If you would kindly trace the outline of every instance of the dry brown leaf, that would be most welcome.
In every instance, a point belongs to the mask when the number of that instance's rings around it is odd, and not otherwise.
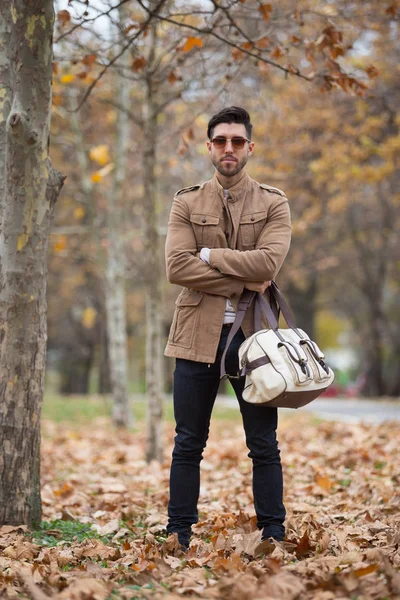
[[[8,534],[12,532],[27,532],[29,528],[25,525],[4,525],[0,527],[0,537],[4,534]]]
[[[332,487],[333,486],[335,482],[333,481],[328,477],[318,476],[316,479],[316,484],[323,489],[328,492],[330,492]]]
[[[265,21],[269,21],[271,12],[272,12],[272,5],[268,3],[269,4],[260,4],[259,8],[258,9],[262,16],[262,17]]]
[[[119,525],[119,519],[113,519],[102,526],[95,524],[92,525],[92,528],[97,531],[97,533],[101,536],[106,536],[110,534],[115,533],[119,530],[120,526]]]
[[[170,555],[165,555],[163,559],[165,563],[169,565],[172,569],[176,569],[180,567],[182,563],[180,558]]]
[[[372,564],[370,565],[362,568],[356,569],[351,573],[357,577],[362,577],[369,574],[374,572],[379,568],[379,564]]]
[[[68,10],[62,10],[58,12],[57,17],[62,26],[64,26],[71,20],[71,16]]]
[[[136,58],[132,61],[131,67],[133,71],[138,72],[144,70],[144,69],[146,66],[147,62],[145,58],[141,56]]]
[[[76,579],[65,589],[57,595],[53,596],[54,600],[105,600],[108,596],[113,586],[109,583],[101,582],[95,579],[89,578],[85,578],[83,579]]]
[[[296,555],[298,559],[304,558],[308,556],[312,553],[313,549],[313,547],[310,542],[309,536],[307,530],[303,535],[298,544],[295,550]]]
[[[156,564],[154,562],[141,559],[136,563],[131,565],[131,567],[134,571],[138,572],[147,571],[151,571],[156,568]]]
[[[221,426],[216,422],[206,449],[199,509],[202,518],[193,529],[191,548],[182,554],[175,535],[162,542],[157,533],[166,525],[169,465],[146,465],[144,458],[144,431],[115,436],[104,420],[81,429],[45,422],[43,444],[44,520],[51,521],[68,512],[79,522],[103,526],[123,518],[125,522],[112,541],[105,543],[95,539],[65,546],[60,531],[54,528],[53,533],[61,545],[51,548],[42,547],[34,559],[17,558],[15,550],[25,538],[17,531],[0,532],[0,551],[9,548],[10,557],[0,553],[1,584],[12,594],[25,592],[15,584],[15,573],[25,563],[30,565],[33,582],[53,597],[70,590],[77,580],[106,578],[122,599],[132,598],[132,589],[126,586],[151,584],[153,600],[172,599],[187,594],[211,600],[259,600],[295,597],[299,600],[333,600],[352,597],[396,598],[400,584],[397,571],[400,566],[398,502],[396,478],[400,456],[400,431],[394,423],[380,426],[327,423],[311,424],[305,414],[296,416],[302,426],[282,423],[280,442],[284,469],[287,539],[292,541],[302,559],[293,556],[284,545],[277,545],[270,556],[255,560],[252,554],[262,535],[256,527],[252,493],[252,471],[240,426]],[[329,491],[316,484],[316,475],[336,483]],[[386,466],[375,470],[377,452]],[[167,438],[172,442],[174,429],[167,423]],[[285,575],[294,576],[297,587]]]
[[[181,546],[178,539],[178,536],[175,532],[174,534],[170,534],[167,539],[163,542],[162,547],[161,549],[163,554],[168,555],[174,555],[178,552],[181,552]]]
[[[36,584],[33,579],[32,574],[29,568],[24,566],[19,569],[18,574],[19,577],[28,591],[33,600],[48,600],[49,596],[46,595]]]

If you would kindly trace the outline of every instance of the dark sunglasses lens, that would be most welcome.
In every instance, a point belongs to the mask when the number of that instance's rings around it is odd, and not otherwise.
[[[217,137],[213,139],[213,143],[215,147],[220,149],[225,147],[227,140],[225,137]]]
[[[236,149],[243,149],[244,146],[246,142],[246,139],[239,137],[235,137],[233,138],[232,139],[232,146]]]

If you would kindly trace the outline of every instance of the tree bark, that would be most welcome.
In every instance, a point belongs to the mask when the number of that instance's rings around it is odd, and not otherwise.
[[[146,457],[148,463],[152,460],[163,461],[163,410],[164,392],[163,359],[161,338],[162,334],[162,304],[161,281],[160,252],[160,238],[158,230],[157,205],[155,167],[156,163],[157,127],[156,106],[153,95],[153,81],[151,69],[149,69],[146,82],[147,94],[143,117],[144,129],[143,166],[144,188],[144,196],[143,200],[145,227],[145,247],[147,271],[146,283],[146,373],[147,413]],[[157,39],[157,26],[153,23],[152,27],[150,56],[148,62],[150,66],[154,56]]]
[[[0,524],[39,524],[41,517],[40,474],[40,414],[43,395],[46,346],[46,291],[48,242],[54,206],[64,179],[51,165],[48,155],[51,104],[53,8],[53,0],[31,3],[15,0],[11,3],[3,2],[0,7],[0,186],[1,212],[0,245],[1,266],[0,277]]]
[[[108,194],[107,222],[108,228],[108,247],[105,290],[107,323],[107,333],[113,406],[113,422],[118,427],[131,427],[133,423],[132,411],[129,402],[127,381],[128,377],[127,337],[126,326],[125,263],[121,232],[124,200],[124,195],[127,173],[127,166],[131,127],[128,115],[130,104],[130,91],[131,87],[128,80],[120,77],[118,87],[117,98],[121,109],[118,113],[116,136],[116,145],[114,155],[115,165],[113,183]],[[126,51],[121,59],[121,65],[130,68],[130,54]],[[124,10],[121,6],[119,10],[121,22],[124,18]]]

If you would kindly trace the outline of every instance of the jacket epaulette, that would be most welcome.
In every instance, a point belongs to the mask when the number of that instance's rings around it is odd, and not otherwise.
[[[200,189],[201,185],[200,184],[196,184],[198,185],[195,185],[183,188],[177,191],[175,195],[177,196],[192,191],[199,189]]]
[[[261,188],[273,193],[276,193],[284,197],[286,197],[286,194],[281,190],[272,186],[265,184],[259,184],[259,185]]]

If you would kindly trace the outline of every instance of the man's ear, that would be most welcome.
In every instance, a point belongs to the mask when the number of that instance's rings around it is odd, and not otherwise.
[[[211,154],[211,143],[212,142],[208,141],[206,143],[209,154]]]
[[[253,154],[254,148],[254,144],[255,146],[254,142],[250,142],[249,145],[249,154],[250,156]]]

